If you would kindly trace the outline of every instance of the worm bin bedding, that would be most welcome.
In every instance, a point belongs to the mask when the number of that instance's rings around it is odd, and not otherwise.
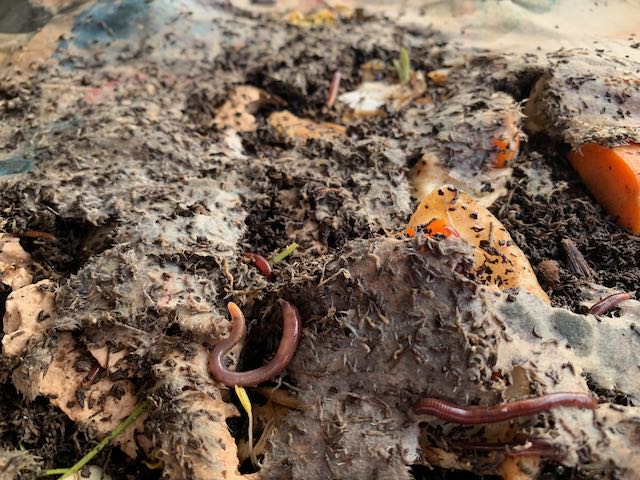
[[[76,478],[259,479],[545,479],[640,478],[640,308],[634,292],[640,279],[640,61],[633,38],[613,52],[600,45],[509,53],[459,44],[435,24],[407,24],[355,8],[319,8],[263,13],[226,4],[124,0],[45,5],[19,38],[24,47],[0,58],[0,341],[0,478],[14,480],[75,474],[69,468],[90,453]]]

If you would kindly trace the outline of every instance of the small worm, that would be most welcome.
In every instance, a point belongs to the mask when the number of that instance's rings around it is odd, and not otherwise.
[[[532,455],[544,457],[558,457],[558,452],[556,448],[545,440],[539,439],[530,439],[525,444],[507,443],[495,443],[473,442],[450,442],[451,446],[456,449],[480,451],[486,452],[491,451],[502,451],[506,454],[513,457]]]
[[[608,296],[602,299],[593,305],[588,311],[589,314],[597,315],[601,315],[605,314],[615,307],[620,303],[624,301],[632,298],[631,294],[626,292],[621,293],[616,293]]]
[[[570,406],[578,408],[595,409],[598,402],[588,394],[582,393],[559,392],[528,399],[519,400],[508,403],[489,406],[461,406],[434,398],[423,398],[413,405],[412,410],[415,415],[429,415],[437,417],[445,421],[455,423],[467,425],[473,425],[502,422],[523,416],[527,416],[562,406]]]
[[[232,326],[230,336],[218,344],[213,350],[209,359],[209,370],[215,380],[227,386],[255,386],[265,381],[273,379],[285,369],[294,355],[301,336],[301,322],[297,308],[284,300],[278,299],[283,319],[283,335],[276,353],[272,360],[266,364],[256,369],[244,372],[236,372],[228,370],[224,365],[224,358],[228,351],[238,343],[246,335],[246,324],[244,315],[238,306],[230,301],[227,306],[232,319]]]
[[[341,72],[338,70],[333,74],[329,90],[328,91],[325,107],[327,110],[331,108],[335,102],[338,93],[341,80]]]
[[[273,279],[273,273],[270,265],[268,261],[262,256],[258,254],[254,253],[245,253],[244,256],[248,259],[256,266],[260,273],[270,281]]]

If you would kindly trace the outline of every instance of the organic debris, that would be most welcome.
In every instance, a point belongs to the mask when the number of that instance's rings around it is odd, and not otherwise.
[[[316,27],[326,25],[334,25],[338,19],[344,20],[351,18],[354,12],[349,7],[343,6],[337,6],[332,8],[326,8],[320,9],[306,13],[296,10],[292,11],[286,15],[286,19],[287,23],[300,27],[307,28]]]
[[[406,465],[421,462],[497,475],[502,461],[509,463],[507,451],[493,451],[487,455],[457,450],[447,457],[449,441],[510,442],[516,439],[543,439],[560,452],[562,463],[587,475],[598,472],[633,471],[637,466],[637,437],[626,433],[640,415],[638,407],[620,405],[607,395],[595,411],[565,408],[492,426],[462,427],[439,420],[409,424],[406,413],[421,397],[434,397],[465,405],[492,405],[505,400],[556,392],[579,392],[594,401],[590,388],[602,393],[620,389],[632,398],[638,398],[640,387],[637,376],[630,377],[623,371],[639,364],[640,335],[628,335],[635,324],[632,317],[622,317],[612,324],[547,306],[537,298],[521,292],[517,297],[482,288],[468,279],[471,253],[461,240],[418,237],[414,240],[355,241],[327,269],[326,274],[335,279],[323,286],[320,297],[301,287],[297,296],[308,306],[304,317],[325,319],[308,327],[290,369],[298,383],[305,408],[287,417],[289,428],[279,429],[263,469],[264,478],[326,478],[336,473],[334,462],[317,462],[316,457],[335,459],[340,465],[340,478],[364,478],[383,467],[383,474],[391,478],[410,478]],[[612,448],[598,449],[603,436]],[[548,457],[539,457],[537,462],[554,461]],[[334,275],[346,269],[350,275]],[[322,317],[326,311],[334,312],[330,317]],[[416,448],[418,439],[424,458]],[[397,288],[410,283],[411,289]]]
[[[467,192],[483,206],[488,207],[498,198],[506,194],[512,171],[510,166],[519,153],[521,139],[524,135],[520,129],[521,114],[518,106],[512,97],[500,92],[487,94],[474,89],[470,92],[465,92],[446,100],[441,106],[421,107],[410,109],[404,118],[406,129],[413,133],[409,139],[409,147],[419,149],[421,156],[413,170],[413,180],[417,198],[421,198],[443,184],[451,184]]]
[[[33,276],[27,268],[32,263],[30,255],[20,246],[18,238],[6,234],[0,233],[0,281],[12,290],[16,290],[27,285],[31,284]]]
[[[24,286],[12,292],[6,300],[3,327],[2,350],[4,355],[13,356],[23,354],[29,340],[36,339],[53,326],[53,317],[54,303],[53,284],[46,279],[36,284]]]
[[[75,464],[67,470],[61,475],[60,480],[67,478],[79,471],[94,457],[114,439],[130,426],[143,412],[147,410],[148,405],[146,402],[142,402],[121,422],[106,436],[99,442],[97,446],[92,449]]]
[[[416,209],[408,224],[408,230],[419,231],[420,226],[428,230],[438,228],[441,223],[454,229],[457,237],[465,240],[473,249],[473,271],[476,281],[484,285],[494,285],[503,290],[521,288],[549,303],[549,299],[540,286],[526,256],[514,242],[506,229],[488,210],[477,203],[466,193],[450,185],[444,185],[435,189],[431,194],[424,197]]]
[[[3,475],[3,479],[10,480],[19,480],[33,476],[39,469],[41,463],[40,459],[36,457],[29,452],[20,450],[0,450],[0,471]]]
[[[246,132],[255,131],[257,127],[256,119],[254,115],[259,106],[265,104],[268,100],[267,95],[260,90],[250,86],[239,86],[230,93],[226,101],[218,110],[213,120],[213,124],[220,129],[228,128],[240,132]]]
[[[269,116],[268,120],[269,124],[274,130],[276,134],[292,141],[305,141],[309,139],[320,139],[335,140],[345,135],[345,127],[333,123],[327,122],[316,123],[312,120],[308,119],[299,118],[287,111],[275,112]]]
[[[387,83],[378,81],[372,82],[364,82],[355,90],[341,94],[338,99],[351,110],[344,115],[344,120],[350,122],[357,122],[369,117],[386,117],[386,110],[396,111],[405,107],[424,94],[426,86],[424,78],[421,72],[417,72],[414,76],[401,83]]]
[[[525,107],[528,128],[534,132],[544,131],[551,135],[561,138],[572,147],[577,148],[584,144],[593,143],[610,147],[632,143],[640,143],[640,76],[636,61],[599,51],[596,55],[585,49],[572,49],[553,53],[548,56],[549,64],[534,86],[530,98]]]

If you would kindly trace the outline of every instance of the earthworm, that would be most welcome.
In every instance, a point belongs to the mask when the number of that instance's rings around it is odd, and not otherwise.
[[[256,266],[260,273],[270,281],[273,279],[273,273],[270,265],[268,261],[262,256],[258,254],[254,253],[244,253],[245,258],[250,259],[252,263]]]
[[[338,69],[333,74],[330,86],[328,91],[326,103],[325,107],[327,110],[331,108],[335,102],[338,93],[341,80],[341,73]]]
[[[481,451],[502,451],[506,454],[513,457],[531,455],[546,457],[558,457],[558,450],[552,445],[546,441],[541,439],[532,439],[523,444],[507,443],[461,442],[449,442],[454,449]]]
[[[621,293],[616,293],[608,296],[602,299],[593,305],[587,312],[594,315],[601,315],[605,314],[615,307],[620,303],[624,301],[632,298],[631,294],[626,292]]]
[[[558,392],[527,399],[519,400],[508,403],[489,406],[462,406],[434,398],[423,398],[413,405],[412,410],[415,415],[431,415],[448,422],[469,425],[473,425],[502,422],[523,416],[527,416],[562,406],[571,406],[579,408],[596,409],[597,401],[588,394],[582,393]]]
[[[272,360],[266,364],[256,369],[244,372],[236,372],[228,370],[224,365],[224,358],[228,351],[238,343],[246,335],[246,323],[243,313],[235,303],[229,302],[227,306],[232,319],[232,326],[230,336],[218,344],[213,350],[209,359],[209,370],[215,380],[227,386],[255,386],[265,381],[272,379],[283,371],[289,363],[294,355],[301,336],[301,322],[297,308],[284,300],[278,299],[283,319],[283,335],[276,353]]]

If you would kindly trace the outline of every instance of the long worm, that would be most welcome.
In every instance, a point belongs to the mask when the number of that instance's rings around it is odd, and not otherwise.
[[[462,406],[438,399],[432,398],[423,398],[413,405],[412,410],[416,415],[431,415],[448,422],[469,425],[495,423],[509,420],[519,417],[532,415],[544,411],[563,406],[569,406],[578,408],[593,409],[597,408],[597,401],[588,394],[565,392],[561,393],[553,393],[533,398],[515,401],[508,403],[489,406]]]
[[[284,300],[278,300],[283,318],[283,335],[276,353],[271,361],[259,368],[244,372],[236,372],[228,370],[224,365],[224,356],[246,335],[246,323],[244,315],[238,306],[231,301],[227,306],[232,319],[232,328],[229,337],[218,344],[213,350],[209,359],[209,369],[214,379],[228,386],[255,386],[265,381],[273,379],[285,369],[294,355],[301,336],[301,322],[297,308]]]
[[[553,445],[542,439],[530,439],[523,444],[511,443],[495,443],[473,442],[459,441],[451,442],[451,446],[456,449],[465,450],[471,450],[481,452],[487,452],[496,451],[501,452],[513,457],[526,456],[558,457],[559,453]]]
[[[624,293],[616,293],[608,296],[602,299],[596,303],[589,309],[588,313],[595,315],[603,315],[605,314],[622,302],[631,299],[632,297],[630,293],[622,292]]]

